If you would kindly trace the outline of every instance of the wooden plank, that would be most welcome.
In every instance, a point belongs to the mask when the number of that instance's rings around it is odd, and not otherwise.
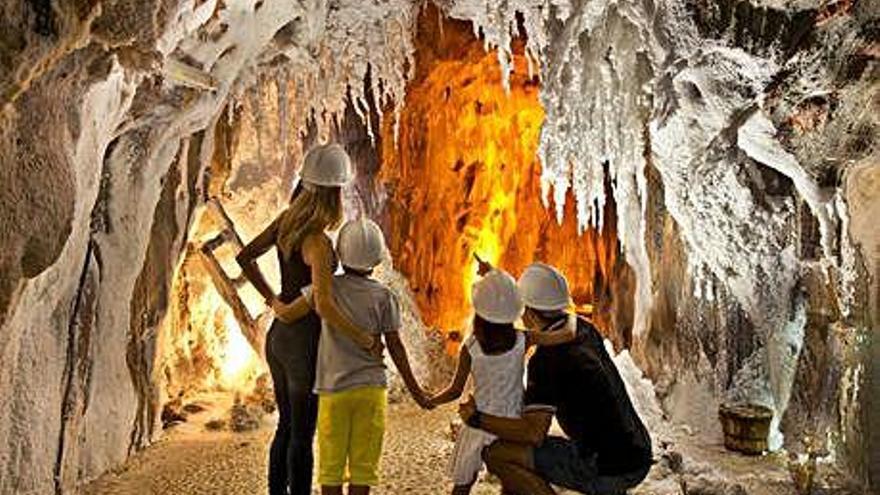
[[[256,320],[252,318],[246,306],[240,297],[233,282],[223,269],[210,247],[205,244],[198,246],[198,251],[206,269],[217,291],[223,300],[228,304],[246,339],[260,357],[265,360],[264,351],[265,335]]]
[[[218,198],[214,197],[208,201],[208,205],[221,221],[224,226],[223,236],[239,250],[244,249],[244,243],[236,230],[233,221],[223,207]]]
[[[207,247],[209,250],[213,251],[217,249],[225,243],[226,237],[221,233],[203,242],[202,245]]]

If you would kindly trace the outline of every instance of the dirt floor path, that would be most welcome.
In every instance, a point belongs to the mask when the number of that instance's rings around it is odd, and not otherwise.
[[[268,446],[274,429],[275,416],[264,417],[260,429],[246,433],[208,432],[203,426],[211,413],[202,413],[191,421],[171,429],[161,441],[135,456],[121,469],[107,474],[82,489],[80,494],[87,495],[262,495],[266,493],[265,476]],[[726,452],[719,442],[700,441],[688,435],[677,435],[672,440],[675,446],[667,448],[660,454],[647,480],[631,493],[638,495],[797,495],[780,456],[747,457]],[[449,438],[450,422],[456,415],[456,408],[449,405],[427,414],[408,402],[390,406],[382,468],[383,478],[381,487],[373,492],[378,495],[400,495],[404,494],[437,495],[448,493],[449,485],[446,475],[446,467],[453,445]],[[490,480],[482,480],[475,489],[473,495],[499,494],[499,486]],[[813,492],[824,495],[856,494],[847,490],[823,488]]]
[[[105,475],[82,490],[83,495],[208,495],[266,494],[265,476],[268,447],[276,418],[268,416],[259,430],[246,433],[206,432],[199,426],[185,424],[175,428],[161,441],[135,456],[120,470]],[[391,406],[382,465],[383,481],[376,494],[440,494],[447,493],[446,464],[453,445],[448,436],[450,422],[456,411],[450,406],[426,413],[409,404]],[[472,492],[476,495],[498,494],[497,486],[485,483]]]

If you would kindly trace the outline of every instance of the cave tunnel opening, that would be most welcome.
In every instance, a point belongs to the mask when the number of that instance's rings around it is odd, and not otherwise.
[[[552,200],[544,205],[538,147],[545,112],[539,99],[540,82],[525,50],[524,37],[514,42],[508,91],[504,86],[501,66],[496,50],[486,50],[469,23],[423,14],[415,55],[417,72],[407,89],[406,99],[398,123],[386,117],[381,136],[382,167],[377,176],[388,194],[382,218],[395,267],[407,277],[426,324],[449,333],[463,328],[470,313],[470,287],[478,275],[475,255],[517,276],[530,262],[541,261],[558,267],[568,278],[577,311],[591,316],[600,328],[618,344],[627,346],[630,338],[624,330],[616,331],[609,310],[612,304],[612,283],[622,272],[613,200],[605,204],[602,227],[579,230],[574,197],[568,193],[561,222],[557,221]]]

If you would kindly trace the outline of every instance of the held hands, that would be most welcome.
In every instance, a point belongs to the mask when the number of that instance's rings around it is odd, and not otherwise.
[[[413,398],[418,405],[423,409],[428,410],[433,410],[436,406],[430,397],[420,388],[411,392]]]
[[[418,406],[425,410],[429,411],[437,406],[428,394],[420,387],[417,384],[414,389],[410,389],[410,393]]]
[[[429,394],[417,384],[415,384],[409,388],[411,394],[416,403],[423,409],[427,410],[431,410],[435,408],[437,404],[431,395]]]
[[[443,398],[441,393],[439,394],[426,394],[426,399],[430,407],[427,409],[434,409],[442,405],[447,403],[448,401]]]

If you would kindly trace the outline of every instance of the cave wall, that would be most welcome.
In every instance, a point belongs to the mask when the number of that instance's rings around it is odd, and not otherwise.
[[[67,478],[67,455],[58,456],[60,444],[76,450],[82,421],[71,421],[61,413],[69,411],[80,417],[89,400],[94,369],[82,369],[81,363],[95,364],[102,333],[96,316],[100,311],[100,301],[92,300],[100,290],[104,261],[90,237],[91,212],[99,192],[104,152],[131,102],[134,87],[117,64],[102,64],[94,54],[81,53],[57,67],[58,77],[34,85],[4,116],[4,134],[14,136],[3,154],[3,208],[4,284],[3,330],[0,334],[0,386],[9,399],[0,408],[0,493],[46,493],[53,488],[51,481],[58,472]],[[79,65],[90,63],[105,66],[92,76]],[[73,81],[58,87],[61,73]],[[21,277],[33,277],[25,284]]]
[[[860,161],[877,154],[876,121],[858,108],[878,109],[877,65],[866,61],[865,52],[876,46],[876,11],[864,3],[841,2],[823,10],[816,5],[785,12],[771,6],[753,7],[738,3],[695,8],[691,13],[700,34],[739,51],[732,58],[744,56],[767,63],[771,76],[733,109],[702,155],[680,152],[687,138],[674,141],[680,148],[658,153],[657,141],[666,139],[662,131],[652,134],[652,160],[663,176],[665,202],[686,239],[689,277],[698,303],[686,292],[676,312],[687,319],[714,313],[726,324],[719,328],[700,320],[678,323],[675,332],[702,334],[699,355],[705,355],[715,372],[710,385],[719,401],[763,397],[777,412],[786,447],[797,452],[807,451],[806,440],[833,454],[861,480],[868,478],[866,453],[872,450],[861,408],[871,408],[862,367],[869,361],[866,347],[873,325],[869,284],[875,241],[858,239],[859,233],[848,226],[863,213],[849,197],[850,173]],[[693,112],[718,112],[718,95],[725,106],[742,97],[727,91],[750,91],[719,71],[704,79],[716,60],[694,71],[692,63],[672,79],[679,93],[671,119]],[[703,200],[728,181],[718,174],[735,174],[735,186],[724,185],[725,195],[741,187],[726,203],[735,209],[707,212]],[[681,157],[689,162],[687,189],[669,195],[675,183],[667,174]],[[695,171],[708,177],[706,194],[693,195],[703,179],[691,174]],[[666,284],[662,265],[652,281],[655,288]],[[735,220],[746,197],[745,221]],[[727,251],[728,261],[711,258]],[[718,225],[721,218],[740,225]],[[652,331],[664,332],[652,320]],[[706,126],[706,118],[698,116],[695,120]],[[766,128],[756,132],[757,122]]]

